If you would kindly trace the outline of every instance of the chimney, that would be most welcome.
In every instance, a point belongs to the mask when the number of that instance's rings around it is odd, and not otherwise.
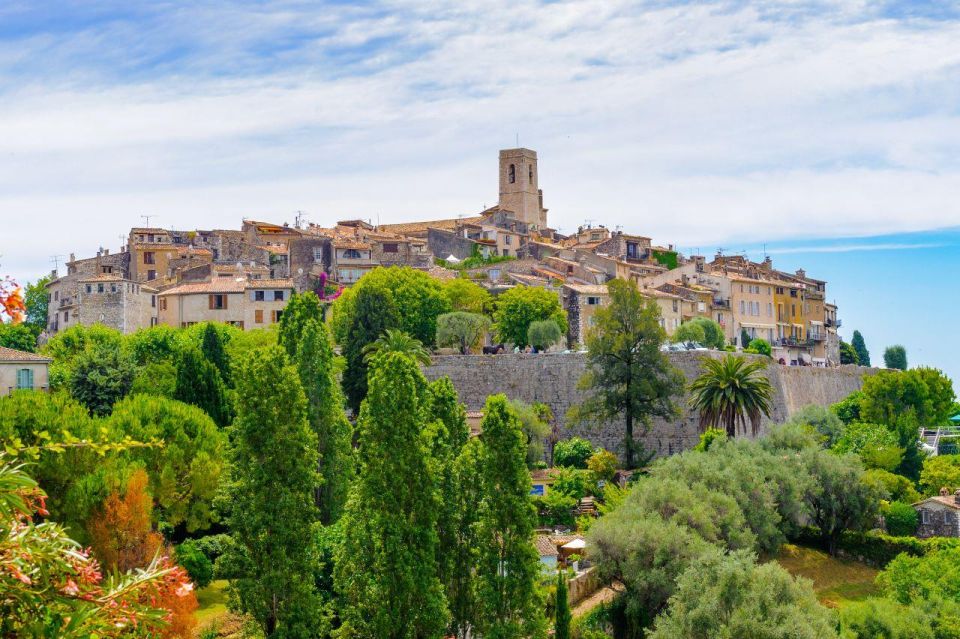
[[[70,253],[69,258],[70,258],[70,262],[74,262],[75,260],[75,255],[74,253]]]
[[[946,487],[942,487],[939,492],[940,497],[945,497],[949,496],[950,492],[950,490]]]
[[[960,489],[958,489],[954,494],[954,499],[956,504],[960,504]]]
[[[104,248],[103,251],[103,255],[105,256],[109,256],[110,251],[108,248]]]

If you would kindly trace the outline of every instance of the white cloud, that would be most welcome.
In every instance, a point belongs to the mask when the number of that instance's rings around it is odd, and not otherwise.
[[[24,277],[36,272],[39,254],[92,251],[152,211],[164,226],[236,226],[241,215],[288,220],[295,209],[306,209],[317,223],[355,214],[390,221],[476,211],[496,198],[496,150],[520,142],[540,151],[542,188],[555,225],[570,229],[588,217],[688,247],[718,242],[893,233],[960,224],[960,117],[955,106],[960,100],[960,23],[901,21],[873,16],[867,3],[778,2],[643,6],[625,0],[540,4],[521,2],[392,2],[373,8],[307,6],[288,3],[246,10],[224,6],[151,15],[137,22],[109,21],[62,34],[28,33],[0,44],[0,218],[18,233],[0,236],[2,267]]]

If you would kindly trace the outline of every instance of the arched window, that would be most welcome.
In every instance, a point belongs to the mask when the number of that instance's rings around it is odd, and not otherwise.
[[[533,171],[533,166],[532,163],[529,167],[529,183],[531,186],[534,182]]]
[[[509,183],[515,183],[516,179],[516,173],[515,166],[516,165],[512,164],[509,167]]]

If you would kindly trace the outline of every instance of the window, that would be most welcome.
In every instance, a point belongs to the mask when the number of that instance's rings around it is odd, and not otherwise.
[[[55,301],[59,300],[59,291],[55,291],[54,294],[54,299]]]
[[[767,317],[772,317],[772,303],[767,303]]]
[[[151,317],[150,320],[150,326],[156,326],[158,323],[158,318],[156,317]]]
[[[595,296],[591,296],[587,297],[587,304],[590,305],[599,305],[600,303],[600,298]]]
[[[745,309],[745,301],[741,300],[740,303],[740,314],[742,315],[746,314]]]
[[[930,511],[926,509],[920,509],[921,519],[921,523],[926,524],[930,524],[931,522]]]
[[[227,295],[223,294],[210,294],[208,300],[209,308],[215,310],[223,310],[227,309],[228,304],[227,299]]]
[[[791,313],[792,317],[796,317],[796,304],[791,304]]]
[[[155,295],[151,295],[151,307],[155,308],[157,303],[157,296]]]
[[[533,170],[533,168],[532,163],[529,167],[528,172],[529,183],[532,185],[534,181]]]
[[[515,183],[516,179],[516,174],[515,165],[511,164],[509,165],[508,178],[510,184]]]
[[[116,293],[117,291],[116,285],[115,284],[111,284],[111,293]]]
[[[275,323],[279,323],[283,312],[282,310],[276,310],[272,312],[272,322]]]
[[[601,234],[598,232],[592,232],[590,238],[591,236],[591,241],[597,241],[601,239]]]
[[[34,371],[30,369],[19,369],[17,372],[17,384],[16,388],[19,390],[33,390],[34,386]]]
[[[273,291],[273,300],[276,301],[283,301],[284,299],[284,291],[282,290],[277,290]]]
[[[672,306],[673,312],[678,312],[678,300],[674,300],[676,299],[672,300]]]
[[[261,309],[256,309],[255,312],[255,323],[259,324],[263,323],[263,310]]]
[[[323,252],[322,247],[314,247],[313,252],[313,258],[315,263],[322,262],[323,256]]]
[[[86,292],[87,294],[91,294],[92,292],[92,285],[88,284],[86,286]]]
[[[398,253],[398,243],[384,243],[382,246],[382,251],[385,253]]]
[[[160,298],[159,303],[159,310],[163,311],[167,310],[167,298]]]
[[[258,291],[254,291],[254,301],[265,301],[265,291],[259,290]]]
[[[512,236],[510,235],[505,235],[504,237],[504,241],[506,245],[512,245]]]
[[[343,252],[343,258],[348,259],[361,259],[361,254],[359,250],[355,249],[345,249]]]
[[[156,278],[156,271],[154,270],[148,270],[147,273],[147,279],[148,281],[157,279]]]
[[[103,293],[104,291],[104,285],[102,284],[98,284],[97,287],[97,292],[99,293]]]
[[[702,313],[705,312],[705,303],[701,301],[697,303],[697,308],[698,312]]]
[[[65,316],[63,318],[65,323],[69,321],[69,312],[67,311],[65,311],[63,315]]]
[[[152,251],[146,251],[143,255],[143,264],[155,264],[155,253]]]

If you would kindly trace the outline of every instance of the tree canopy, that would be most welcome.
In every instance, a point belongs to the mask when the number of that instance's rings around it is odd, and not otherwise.
[[[529,345],[529,329],[532,322],[553,320],[564,334],[567,330],[567,319],[557,294],[544,288],[527,286],[518,286],[501,293],[497,298],[495,304],[494,318],[498,339],[523,348]]]
[[[437,320],[437,345],[443,347],[456,347],[461,354],[469,354],[470,350],[480,344],[491,325],[490,319],[484,315],[471,312],[457,311],[440,315]]]
[[[894,345],[886,348],[884,352],[884,361],[886,368],[902,370],[907,370],[908,365],[907,360],[907,355],[905,347],[901,345]]]
[[[769,380],[762,372],[768,366],[765,360],[748,361],[743,357],[728,354],[721,359],[703,358],[703,371],[690,386],[692,407],[699,413],[701,429],[720,427],[725,429],[729,437],[735,437],[739,430],[745,433],[748,421],[754,436],[758,433],[761,418],[770,414],[773,389]]]
[[[859,330],[854,330],[850,344],[856,353],[859,365],[864,366],[871,366],[870,354],[867,348],[863,337]]]

